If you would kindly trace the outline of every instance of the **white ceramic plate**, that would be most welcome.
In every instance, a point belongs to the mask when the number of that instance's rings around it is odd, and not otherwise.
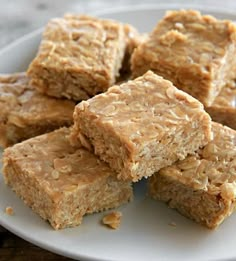
[[[217,231],[211,231],[183,217],[173,210],[169,209],[165,204],[151,200],[146,197],[145,185],[144,181],[135,185],[135,200],[131,203],[120,208],[123,214],[122,223],[118,231],[108,229],[99,223],[104,213],[85,216],[82,225],[76,228],[55,231],[45,222],[27,207],[23,203],[9,188],[5,186],[2,177],[0,177],[0,224],[19,236],[41,247],[62,255],[81,260],[170,260],[236,260],[236,234],[234,230],[236,223],[236,215],[233,215],[225,221]],[[41,29],[26,36],[4,49],[0,53],[0,72],[8,73],[25,70],[35,54],[41,37]],[[149,31],[163,15],[166,10],[177,8],[179,6],[169,5],[162,6],[147,6],[124,8],[118,10],[105,12],[99,16],[111,18],[130,23],[137,27],[142,31]],[[224,18],[236,20],[236,16],[228,11],[219,11],[212,9],[197,7],[201,11],[212,14],[219,18]],[[15,216],[7,216],[4,212],[6,206],[12,206],[15,212]],[[170,222],[176,222],[176,227],[170,226]],[[195,6],[186,6],[190,7],[197,8]]]

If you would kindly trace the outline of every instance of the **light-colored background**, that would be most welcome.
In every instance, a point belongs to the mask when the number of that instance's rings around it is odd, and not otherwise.
[[[46,24],[49,18],[61,15],[66,12],[89,13],[109,8],[115,9],[120,6],[131,5],[135,6],[139,5],[148,4],[171,3],[178,3],[181,9],[186,4],[193,4],[216,7],[219,8],[229,9],[236,12],[236,0],[192,0],[183,0],[179,1],[167,0],[166,1],[160,0],[99,0],[48,0],[0,0],[0,49],[21,36],[34,30]]]

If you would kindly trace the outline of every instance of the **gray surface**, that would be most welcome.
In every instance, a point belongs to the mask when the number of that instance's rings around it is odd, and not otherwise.
[[[114,0],[116,1],[108,0],[50,0],[52,1],[44,0],[0,0],[0,49],[21,36],[30,32],[46,24],[49,18],[61,15],[66,12],[89,13],[109,8],[113,8],[114,10],[118,7],[128,5],[134,5],[134,6],[146,4],[173,3],[179,3],[179,7],[183,7],[183,4],[194,4],[211,6],[215,8],[222,8],[236,11],[236,0],[226,0],[222,1],[216,0],[198,1],[194,0],[192,1],[186,0],[176,1],[170,0],[166,1],[160,0],[161,1],[149,0]]]

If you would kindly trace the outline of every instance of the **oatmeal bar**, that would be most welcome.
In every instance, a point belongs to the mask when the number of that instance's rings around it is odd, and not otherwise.
[[[105,93],[96,96],[88,100],[82,102],[75,107],[74,118],[74,124],[71,135],[71,140],[72,144],[78,138],[87,149],[93,149],[96,155],[109,164],[118,174],[118,179],[137,181],[143,177],[147,177],[151,175],[156,171],[165,166],[170,165],[178,159],[183,159],[188,153],[192,153],[200,147],[205,145],[211,137],[211,121],[209,116],[204,110],[202,104],[192,97],[174,87],[171,82],[163,79],[150,71],[143,76],[118,86],[113,86]]]
[[[153,198],[167,202],[171,208],[175,208],[184,215],[210,228],[214,228],[220,225],[233,211],[235,207],[236,197],[236,131],[217,123],[212,123],[214,139],[203,148],[198,151],[195,155],[189,156],[183,160],[177,162],[171,166],[162,169],[157,173],[152,176],[149,180],[149,193]]]
[[[182,10],[180,11],[169,11],[166,15],[157,25],[148,39],[135,50],[132,57],[132,70],[134,78],[141,75],[150,69],[167,79],[173,82],[174,85],[190,94],[199,100],[206,106],[210,106],[225,84],[230,84],[236,77],[236,27],[232,22],[224,20],[218,20],[211,16],[203,15],[196,11],[190,10]]]
[[[220,93],[216,98],[211,106],[205,108],[206,110],[214,121],[221,123],[230,127],[234,129],[236,129],[236,90],[235,86],[225,86]]]
[[[15,73],[17,74],[0,75],[0,109],[1,113],[0,122],[0,146],[5,147],[21,141],[53,130],[63,126],[70,126],[73,121],[73,112],[75,104],[74,102],[61,99],[58,99],[45,96],[36,92],[34,87],[29,82],[29,78],[23,73]]]
[[[5,150],[3,157],[3,174],[6,183],[24,200],[25,204],[29,206],[44,219],[49,221],[54,229],[77,226],[82,223],[82,217],[86,214],[92,213],[116,207],[129,201],[132,197],[132,190],[131,183],[116,180],[114,173],[107,164],[101,161],[95,156],[80,146],[74,147],[70,146],[68,139],[69,129],[63,128],[53,132],[36,137],[15,145]]]
[[[64,97],[78,101],[86,99],[100,92],[106,91],[114,82],[119,73],[125,53],[126,45],[126,37],[123,25],[111,20],[96,19],[92,17],[71,15],[66,15],[62,18],[52,19],[48,24],[43,34],[43,38],[37,55],[29,67],[28,74],[36,85],[39,91],[55,97]]]

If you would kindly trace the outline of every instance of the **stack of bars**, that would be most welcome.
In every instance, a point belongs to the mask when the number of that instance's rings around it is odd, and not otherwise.
[[[144,177],[148,179],[148,192],[151,197],[166,202],[186,216],[210,228],[216,227],[234,210],[236,194],[236,131],[212,121],[209,113],[214,120],[235,128],[235,123],[228,119],[236,114],[231,93],[235,95],[234,82],[236,75],[236,29],[232,22],[218,20],[210,16],[202,16],[199,12],[183,10],[168,12],[148,36],[141,35],[131,25],[85,16],[66,15],[59,19],[52,19],[46,27],[37,55],[30,65],[26,74],[2,75],[0,79],[2,118],[0,122],[1,145],[6,148],[3,155],[3,173],[5,181],[31,208],[56,229],[75,226],[81,224],[83,215],[117,207],[133,199],[132,182],[137,182]]]

